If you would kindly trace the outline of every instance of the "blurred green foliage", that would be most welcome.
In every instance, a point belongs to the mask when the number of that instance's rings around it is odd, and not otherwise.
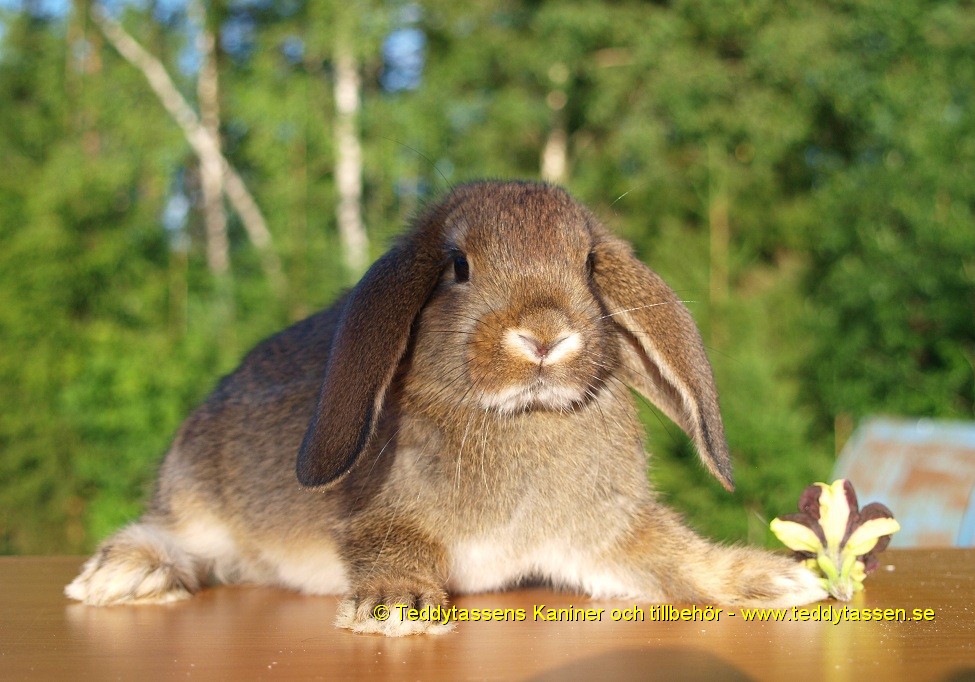
[[[331,47],[342,34],[352,37],[363,75],[364,210],[375,257],[422,203],[460,181],[480,177],[538,177],[542,151],[555,128],[566,132],[567,186],[616,230],[688,301],[712,353],[739,487],[732,497],[707,477],[683,434],[656,411],[646,408],[652,480],[698,528],[717,537],[767,542],[767,519],[789,510],[805,484],[829,477],[834,453],[834,424],[878,412],[971,419],[975,405],[975,16],[973,2],[795,2],[706,0],[669,2],[497,0],[492,2],[211,2],[207,20],[218,32],[222,144],[266,214],[288,286],[277,296],[236,219],[231,219],[232,299],[228,304],[206,266],[197,159],[138,72],[111,49],[87,16],[88,2],[79,0],[57,13],[44,3],[3,4],[0,27],[0,553],[81,552],[140,512],[166,444],[180,422],[256,340],[327,304],[347,283],[336,245]],[[165,64],[191,102],[194,96],[193,35],[181,2],[121,4],[123,25]],[[407,28],[424,38],[421,80],[404,89],[383,88],[385,39]],[[190,203],[184,220],[163,226],[181,196]]]

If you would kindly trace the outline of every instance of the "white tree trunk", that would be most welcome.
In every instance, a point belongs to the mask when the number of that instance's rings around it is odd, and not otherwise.
[[[218,157],[209,155],[200,158],[200,169],[204,219],[206,228],[207,244],[206,252],[208,266],[216,278],[223,278],[229,274],[230,262],[226,212],[224,206],[224,193],[223,168]],[[201,59],[201,67],[198,75],[197,90],[201,124],[214,141],[217,150],[221,152],[220,127],[219,86],[214,34],[208,29],[206,13],[202,0],[191,0],[188,5],[188,11],[199,29],[196,47]]]
[[[560,184],[564,182],[566,177],[568,152],[567,147],[567,136],[561,118],[557,118],[550,132],[543,149],[541,161],[541,176],[545,181]]]
[[[540,174],[545,181],[560,184],[564,183],[567,177],[568,168],[568,137],[566,127],[565,115],[563,110],[567,102],[566,84],[570,75],[569,70],[564,63],[556,62],[550,68],[548,74],[553,86],[546,98],[546,102],[552,113],[552,125],[541,155]]]
[[[338,192],[337,219],[339,235],[345,265],[349,274],[356,278],[364,271],[368,261],[368,240],[363,223],[361,207],[362,195],[362,150],[357,128],[360,105],[360,80],[354,55],[349,44],[341,40],[335,45],[334,62],[334,93],[336,108],[334,131],[336,151],[336,161],[335,173]]]

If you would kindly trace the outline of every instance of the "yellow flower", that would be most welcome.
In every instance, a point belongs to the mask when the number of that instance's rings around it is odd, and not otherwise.
[[[854,592],[862,590],[865,576],[877,567],[876,554],[886,548],[891,535],[901,528],[888,508],[881,504],[872,503],[859,510],[855,491],[851,483],[843,478],[830,484],[816,483],[804,489],[799,502],[799,513],[773,519],[769,527],[780,541],[795,552],[805,566],[822,577],[830,594],[840,600],[849,600]]]

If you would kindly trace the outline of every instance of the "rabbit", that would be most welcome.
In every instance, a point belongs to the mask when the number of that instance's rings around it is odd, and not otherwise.
[[[69,597],[94,605],[168,602],[189,597],[210,582],[273,584],[309,594],[341,594],[336,625],[356,632],[392,635],[446,632],[452,623],[412,619],[398,605],[446,608],[448,594],[494,591],[533,581],[597,598],[785,607],[817,601],[828,596],[816,576],[789,558],[766,550],[719,545],[701,538],[657,498],[647,478],[648,457],[631,387],[655,404],[690,436],[705,466],[727,490],[733,491],[732,471],[712,371],[691,315],[671,289],[585,208],[560,187],[527,181],[482,181],[459,186],[433,207],[336,304],[260,343],[181,426],[163,462],[145,515],[104,542],[65,591]]]

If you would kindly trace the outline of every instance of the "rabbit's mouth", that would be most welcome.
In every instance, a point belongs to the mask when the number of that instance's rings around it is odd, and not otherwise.
[[[500,391],[483,393],[480,397],[481,404],[484,409],[504,414],[510,414],[536,410],[565,412],[573,409],[585,402],[589,396],[586,390],[553,383],[543,378],[539,378],[528,386],[515,386]]]

